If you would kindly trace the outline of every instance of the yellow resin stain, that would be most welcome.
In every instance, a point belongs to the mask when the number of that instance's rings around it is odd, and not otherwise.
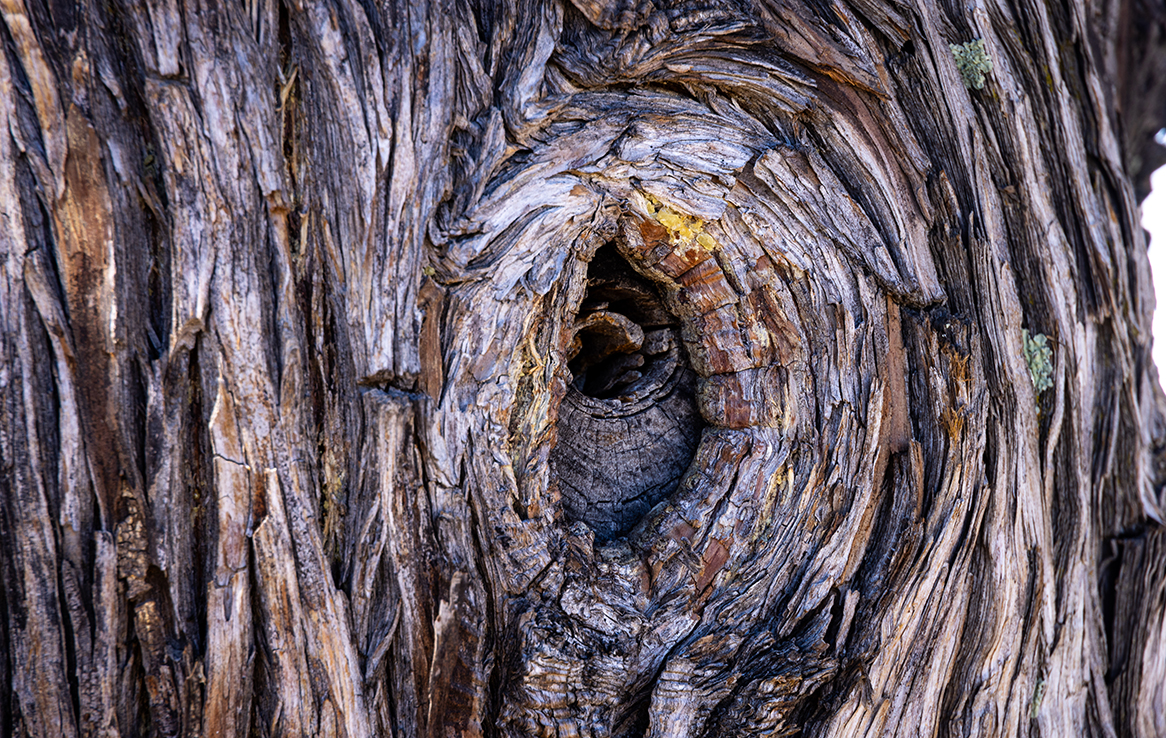
[[[663,204],[652,196],[645,193],[642,203],[648,215],[666,229],[669,235],[671,243],[676,246],[696,244],[708,252],[712,252],[718,249],[719,245],[715,238],[704,231],[705,223],[701,219],[686,215]]]

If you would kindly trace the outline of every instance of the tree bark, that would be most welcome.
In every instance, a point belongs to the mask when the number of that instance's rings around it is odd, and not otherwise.
[[[0,734],[20,736],[719,736],[723,735],[1166,736],[1166,405],[1150,355],[1153,294],[1137,203],[1162,152],[1150,139],[1166,122],[1166,15],[1162,0],[990,0],[964,5],[934,0],[755,0],[721,3],[278,0],[80,3],[4,0],[0,63],[0,386],[0,612]]]

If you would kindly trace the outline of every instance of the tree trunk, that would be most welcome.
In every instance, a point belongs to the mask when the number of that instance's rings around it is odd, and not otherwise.
[[[1149,139],[1166,121],[1166,14],[1162,0],[985,0],[756,0],[713,4],[542,0],[172,2],[4,0],[0,67],[1,573],[0,734],[23,736],[727,736],[731,735],[1166,736],[1166,406],[1150,356],[1153,293],[1136,203],[1162,153]]]

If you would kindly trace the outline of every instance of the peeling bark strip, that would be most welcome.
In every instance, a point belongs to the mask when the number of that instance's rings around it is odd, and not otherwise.
[[[958,7],[929,0],[728,3],[568,2],[114,2],[74,5],[0,0],[0,388],[0,736],[716,736],[729,735],[1156,736],[1166,734],[1166,407],[1149,354],[1152,294],[1135,196],[1162,155],[1147,141],[1165,123],[1166,75],[1166,8],[1159,0],[1025,1]],[[1025,336],[1043,335],[1052,357],[1038,385],[1026,364]],[[967,84],[952,48],[974,49],[977,78]]]

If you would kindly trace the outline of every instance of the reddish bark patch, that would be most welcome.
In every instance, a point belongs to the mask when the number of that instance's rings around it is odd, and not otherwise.
[[[715,538],[710,540],[702,557],[703,566],[700,574],[697,579],[696,586],[697,592],[702,592],[706,589],[728,560],[730,542],[723,542]]]

